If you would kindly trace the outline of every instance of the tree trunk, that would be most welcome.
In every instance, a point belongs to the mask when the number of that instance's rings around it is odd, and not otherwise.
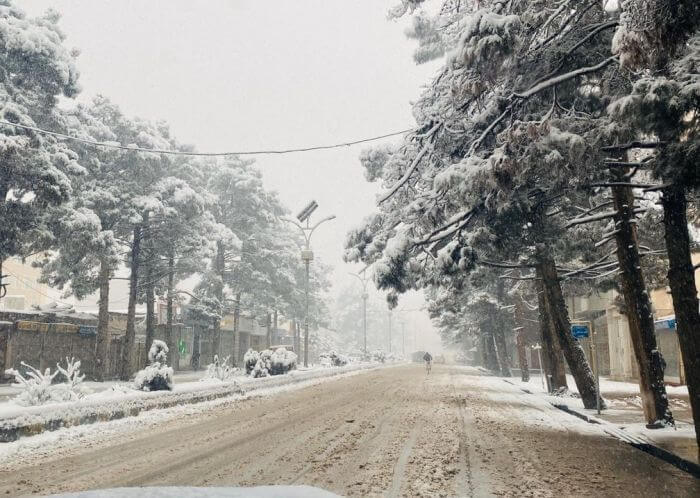
[[[478,365],[484,367],[482,368],[487,368],[488,362],[488,353],[486,343],[486,334],[482,332],[479,336],[477,344],[478,353],[478,357],[476,359]]]
[[[700,315],[693,264],[691,259],[690,244],[686,215],[687,203],[683,186],[678,183],[662,189],[662,203],[664,210],[665,239],[669,262],[668,278],[673,301],[679,342],[682,355],[686,380],[696,433],[696,438],[700,448]]]
[[[512,375],[509,364],[510,362],[505,339],[505,336],[501,320],[497,317],[495,321],[494,335],[494,339],[501,376],[506,377],[511,377]]]
[[[215,318],[213,324],[213,346],[212,344],[213,355],[219,355],[221,358],[220,344],[221,346],[221,321],[223,318],[225,313],[224,298],[224,286],[223,281],[225,268],[224,249],[222,242],[217,242],[217,253],[215,259],[215,272],[219,280],[215,285],[214,294],[219,303],[221,316],[220,318]],[[233,365],[235,366],[236,362],[234,361]]]
[[[99,290],[98,319],[96,343],[97,373],[99,380],[105,381],[110,374],[109,369],[109,349],[110,341],[109,318],[109,298],[111,270],[105,260],[101,261],[99,276]]]
[[[272,320],[271,313],[268,312],[266,316],[266,349],[270,349],[272,345],[271,341],[272,339],[271,335],[272,331],[271,328],[272,324]]]
[[[179,351],[178,351],[173,332],[173,314],[174,280],[175,271],[174,266],[174,257],[171,253],[168,260],[168,276],[167,287],[166,310],[166,328],[165,341],[169,350],[171,366],[176,370],[178,369],[179,365]]]
[[[516,333],[516,341],[518,353],[519,366],[521,374],[521,382],[529,382],[530,376],[526,350],[527,348],[525,339],[524,334],[525,331],[523,327],[519,327]]]
[[[124,338],[121,359],[121,380],[129,380],[131,373],[131,365],[130,358],[135,338],[135,313],[138,285],[138,276],[140,257],[140,249],[142,233],[142,227],[138,226],[134,228],[131,256],[131,266],[129,296],[127,313],[126,332]]]
[[[527,356],[527,343],[525,335],[526,331],[526,323],[522,300],[516,297],[514,304],[514,316],[517,327],[514,331],[516,332],[516,345],[518,353],[518,360],[521,373],[521,380],[524,382],[528,382],[530,378],[529,368]]]
[[[278,312],[276,308],[273,313],[273,335],[275,336],[277,335],[278,323]]]
[[[500,371],[500,367],[496,350],[493,331],[489,330],[485,332],[483,330],[482,332],[485,336],[484,342],[485,348],[485,368],[493,372],[493,373],[497,373]]]
[[[237,292],[234,310],[233,337],[233,350],[232,355],[234,359],[233,364],[235,367],[238,363],[240,355],[241,357],[240,344],[240,337],[239,333],[240,327],[240,310],[241,294]]]
[[[504,377],[511,377],[512,375],[510,368],[510,360],[506,344],[504,327],[505,323],[502,316],[502,311],[501,307],[504,301],[504,288],[503,281],[499,279],[497,283],[497,293],[498,307],[494,313],[494,336],[495,342],[501,374]]]
[[[664,381],[664,361],[657,347],[651,303],[642,272],[638,244],[636,225],[631,222],[634,216],[634,196],[631,188],[626,186],[613,186],[612,191],[614,206],[617,213],[615,217],[616,227],[616,250],[621,272],[621,281],[629,325],[630,335],[639,370],[639,385],[644,413],[648,424],[673,424],[673,418],[669,406]]]
[[[585,408],[592,409],[596,407],[596,390],[594,376],[580,343],[572,336],[570,323],[556,267],[554,261],[549,254],[549,247],[539,250],[537,267],[542,277],[548,311],[561,347],[583,402]],[[601,397],[600,406],[606,407]]]
[[[146,289],[146,331],[145,346],[141,360],[145,366],[148,362],[148,351],[149,351],[155,335],[155,285],[152,265],[149,265],[147,269],[146,280],[147,278]]]
[[[558,338],[554,332],[550,315],[548,309],[544,287],[541,276],[541,272],[537,271],[537,287],[538,309],[539,316],[542,353],[541,356],[543,365],[539,366],[546,376],[548,388],[552,392],[562,389],[568,389],[565,367],[562,353]]]

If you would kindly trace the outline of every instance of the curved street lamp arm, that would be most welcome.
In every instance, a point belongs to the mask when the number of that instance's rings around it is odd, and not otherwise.
[[[312,226],[308,234],[308,238],[310,241],[310,238],[315,229],[317,228],[323,223],[327,221],[331,221],[337,217],[335,215],[331,215],[327,217],[322,219]]]
[[[361,277],[358,274],[352,273],[349,272],[348,274],[355,277],[356,278],[361,282],[363,288],[363,292],[366,292],[366,287],[368,280]]]
[[[292,219],[285,217],[280,217],[279,219],[282,221],[284,221],[292,224],[301,230],[304,231],[304,229],[299,223]]]

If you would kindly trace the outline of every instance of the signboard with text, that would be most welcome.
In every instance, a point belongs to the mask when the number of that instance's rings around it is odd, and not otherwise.
[[[590,335],[590,326],[586,323],[576,323],[571,325],[571,330],[573,337],[577,339],[584,338],[588,338]]]

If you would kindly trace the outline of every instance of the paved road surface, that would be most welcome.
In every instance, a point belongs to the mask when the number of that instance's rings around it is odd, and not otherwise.
[[[251,399],[146,430],[141,429],[72,449],[61,455],[48,455],[29,462],[4,462],[0,468],[0,495],[42,494],[107,487],[162,485],[208,486],[282,484],[308,484],[349,496],[700,496],[700,481],[658,460],[585,426],[583,422],[537,403],[505,382],[500,394],[496,379],[487,379],[466,368],[438,366],[428,378],[420,366],[399,366],[351,376],[266,398]]]

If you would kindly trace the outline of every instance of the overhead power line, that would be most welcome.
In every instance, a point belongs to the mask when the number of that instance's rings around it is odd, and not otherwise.
[[[76,137],[62,133],[31,126],[14,123],[4,120],[0,120],[0,124],[31,131],[65,140],[77,142],[96,147],[102,147],[140,152],[184,156],[199,156],[214,157],[238,155],[238,156],[251,155],[276,155],[300,152],[305,152],[346,147],[350,146],[379,140],[408,133],[415,130],[412,128],[386,134],[357,140],[334,144],[303,147],[286,149],[267,149],[247,151],[212,152],[193,152],[173,150],[144,148],[130,145],[126,145],[116,142],[102,142]]]

